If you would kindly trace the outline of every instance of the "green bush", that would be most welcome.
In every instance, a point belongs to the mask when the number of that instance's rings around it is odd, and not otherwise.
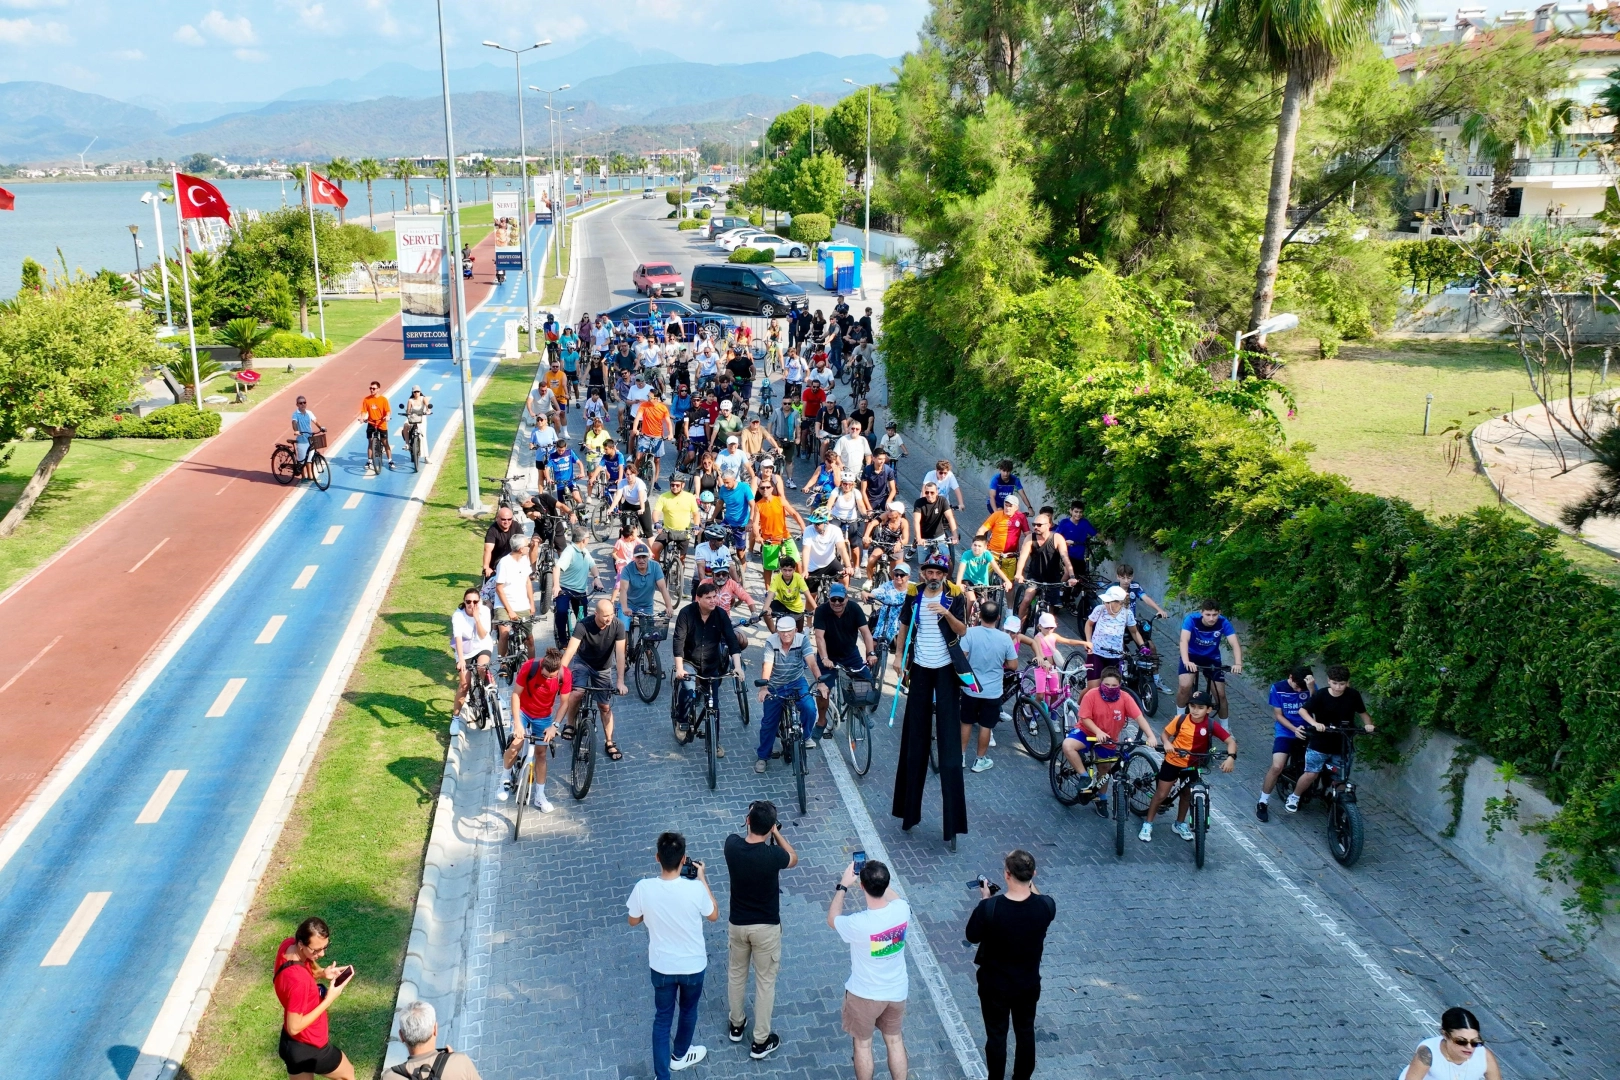
[[[679,190],[670,190],[665,193],[666,202],[673,207],[678,207],[681,201]]]
[[[306,338],[301,334],[291,331],[277,331],[267,341],[254,350],[255,359],[276,359],[317,357],[329,354],[332,350],[331,342],[315,338]]]
[[[1245,659],[1269,677],[1310,659],[1349,664],[1380,726],[1361,746],[1371,759],[1387,758],[1415,726],[1449,730],[1534,782],[1564,808],[1537,827],[1550,845],[1541,873],[1574,884],[1576,917],[1596,920],[1615,908],[1620,844],[1620,733],[1611,684],[1620,664],[1620,592],[1580,572],[1558,549],[1556,532],[1521,523],[1492,507],[1437,521],[1403,501],[1352,491],[1342,479],[1312,470],[1303,447],[1288,445],[1275,410],[1284,390],[1265,381],[1215,382],[1198,357],[1203,328],[1146,286],[1093,265],[1085,278],[1044,279],[1019,291],[948,264],[935,274],[895,283],[886,296],[884,351],[895,413],[950,412],[961,449],[986,458],[1013,456],[1046,479],[1056,498],[1082,496],[1104,535],[1142,537],[1164,553],[1183,592],[1216,596],[1251,628]]]
[[[711,217],[711,211],[706,208],[701,208],[695,212],[694,217],[698,220],[705,220]]]
[[[689,219],[680,221],[677,226],[678,230],[683,231],[690,231],[699,229],[702,225],[696,220]]]
[[[734,263],[770,263],[775,261],[775,252],[770,249],[760,249],[748,247],[740,247],[730,254],[728,261]]]
[[[194,439],[211,437],[220,433],[221,417],[217,412],[201,410],[190,404],[178,404],[158,409],[143,418],[133,413],[118,414],[93,420],[81,426],[77,432],[77,437],[95,439],[110,438]]]
[[[791,239],[805,243],[819,243],[827,240],[831,237],[832,221],[827,215],[815,213],[801,213],[794,215],[790,223],[789,234]]]

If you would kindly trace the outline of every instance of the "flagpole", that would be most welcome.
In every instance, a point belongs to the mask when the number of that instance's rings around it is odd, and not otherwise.
[[[200,374],[190,291],[188,261],[186,255],[186,239],[181,204],[181,194],[178,183],[177,168],[171,170],[171,180],[174,190],[181,262],[181,274],[188,328],[190,355],[194,378],[193,387],[195,404],[199,411],[203,411]]]
[[[310,163],[305,161],[305,180],[309,197],[307,202],[309,215],[314,269],[314,277],[322,345],[324,349],[327,338],[324,317],[324,308],[321,295],[321,288],[314,215],[315,192],[313,186],[313,175]]]
[[[455,157],[447,53],[444,33],[443,0],[436,1],[447,156],[446,209],[451,255],[451,276],[455,315],[457,324],[452,349],[453,361],[458,353],[463,423],[464,449],[468,499],[463,511],[472,515],[486,512],[480,495],[470,351],[466,323],[465,295],[460,267],[460,251],[461,239],[456,187]]]

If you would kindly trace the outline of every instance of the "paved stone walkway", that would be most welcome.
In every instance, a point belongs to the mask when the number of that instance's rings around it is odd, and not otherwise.
[[[1491,482],[1504,497],[1536,521],[1564,530],[1559,517],[1564,507],[1583,498],[1598,481],[1591,453],[1571,436],[1563,425],[1575,426],[1567,402],[1553,406],[1563,424],[1554,423],[1540,404],[1514,411],[1481,424],[1471,435],[1475,452]],[[1579,538],[1620,558],[1620,519],[1595,518],[1582,527]],[[1582,424],[1600,432],[1606,424],[1601,418],[1588,417],[1583,403],[1577,403]]]

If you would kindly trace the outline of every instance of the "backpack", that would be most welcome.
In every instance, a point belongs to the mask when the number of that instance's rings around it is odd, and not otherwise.
[[[404,1062],[394,1067],[389,1072],[411,1080],[440,1080],[444,1072],[452,1052],[448,1049],[439,1049],[431,1065],[418,1065],[413,1072]]]

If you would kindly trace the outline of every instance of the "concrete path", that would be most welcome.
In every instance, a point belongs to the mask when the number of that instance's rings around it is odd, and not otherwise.
[[[1577,401],[1573,416],[1567,401],[1552,405],[1556,422],[1540,404],[1514,411],[1481,424],[1471,434],[1472,449],[1488,478],[1503,498],[1537,521],[1567,531],[1559,519],[1564,508],[1586,496],[1598,480],[1590,452],[1568,433],[1564,425],[1574,426],[1576,419],[1600,432],[1607,424],[1600,418],[1590,418],[1587,402]],[[1620,519],[1598,518],[1588,521],[1579,534],[1580,539],[1620,559]]]

